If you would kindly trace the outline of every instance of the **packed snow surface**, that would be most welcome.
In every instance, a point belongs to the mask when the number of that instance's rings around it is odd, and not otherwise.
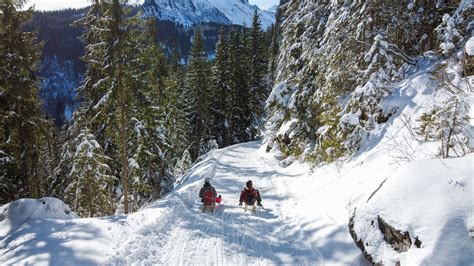
[[[293,160],[283,163],[277,159],[281,154],[278,149],[266,154],[266,146],[259,142],[250,142],[212,151],[177,180],[174,190],[162,199],[133,214],[84,219],[50,219],[55,218],[72,218],[58,211],[61,217],[46,215],[20,217],[23,212],[12,204],[1,206],[0,265],[20,264],[53,265],[89,265],[94,264],[121,265],[255,265],[302,265],[364,265],[368,263],[354,243],[349,233],[348,222],[355,208],[360,215],[356,231],[377,246],[373,246],[374,256],[389,263],[399,259],[403,264],[447,265],[451,262],[466,265],[474,265],[473,236],[474,228],[472,178],[473,154],[461,158],[439,159],[439,142],[416,142],[406,122],[415,120],[443,100],[443,92],[431,72],[439,66],[428,61],[420,64],[419,71],[399,83],[381,105],[384,109],[396,111],[385,124],[373,130],[359,151],[350,158],[343,158],[331,164],[313,166]],[[401,230],[409,230],[411,237],[418,236],[423,243],[420,248],[410,248],[407,252],[395,254],[365,222],[380,213],[391,224]],[[250,178],[262,195],[264,208],[254,215],[237,206],[240,191]],[[224,199],[215,213],[202,213],[198,193],[207,176]],[[44,212],[42,203],[32,202],[24,205],[25,213]],[[380,186],[374,197],[367,201]]]
[[[174,192],[143,210],[126,216],[68,220],[40,219],[27,221],[19,228],[0,238],[0,264],[32,263],[41,265],[54,264],[115,264],[164,265],[217,264],[221,265],[266,264],[297,264],[330,262],[359,264],[360,253],[348,235],[345,216],[336,223],[321,209],[307,208],[300,216],[295,213],[301,201],[295,196],[298,192],[296,187],[291,193],[287,184],[307,171],[302,169],[296,172],[278,167],[278,161],[259,150],[260,143],[252,142],[215,151],[191,169],[177,184]],[[252,179],[257,189],[261,191],[265,208],[254,215],[237,206],[240,191],[248,179]],[[202,213],[197,195],[205,177],[212,177],[212,183],[223,197],[223,202],[215,213]],[[309,199],[309,205],[318,203]],[[313,215],[319,216],[319,220],[313,220]]]
[[[418,221],[411,226],[423,225],[427,226],[411,228],[425,241],[422,249],[413,252],[417,255],[416,261],[427,261],[442,248],[449,244],[436,239],[441,235],[448,240],[463,239],[452,252],[465,252],[472,243],[466,230],[466,217],[470,198],[472,203],[472,179],[458,166],[463,165],[474,157],[441,161],[436,159],[424,161],[402,169],[394,175],[389,174],[396,165],[384,165],[381,156],[368,155],[345,166],[334,164],[311,171],[308,166],[297,162],[286,168],[282,168],[273,156],[264,152],[259,142],[252,142],[233,146],[212,152],[208,157],[193,167],[177,184],[174,192],[141,211],[125,216],[83,219],[48,219],[53,218],[72,218],[58,211],[58,216],[38,216],[36,220],[28,219],[18,228],[0,236],[0,264],[72,264],[81,265],[105,263],[110,265],[123,264],[152,265],[156,264],[177,265],[204,264],[234,265],[255,264],[337,264],[358,265],[366,263],[350,237],[347,225],[349,216],[353,207],[366,201],[370,194],[385,178],[390,176],[386,189],[392,187],[402,189],[407,182],[408,192],[395,190],[398,201],[391,201],[380,192],[380,202],[374,196],[372,200],[379,210],[391,207],[390,217],[402,227],[408,225],[403,222]],[[250,214],[237,206],[240,191],[247,179],[253,179],[256,188],[261,191],[265,208],[260,210],[257,215]],[[219,194],[223,194],[223,202],[215,213],[202,213],[197,195],[205,177],[210,177]],[[25,205],[25,213],[44,212],[41,203],[32,202]],[[463,257],[472,263],[472,252]],[[13,210],[10,204],[1,208]],[[442,219],[433,220],[438,213]],[[435,211],[433,215],[424,216],[431,211]]]

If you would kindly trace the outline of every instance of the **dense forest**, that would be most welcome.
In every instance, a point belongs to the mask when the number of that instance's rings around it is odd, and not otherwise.
[[[275,86],[267,102],[267,125],[265,131],[265,140],[269,149],[279,149],[286,157],[303,159],[316,163],[332,162],[342,157],[354,155],[371,134],[376,134],[394,114],[400,111],[395,107],[383,106],[382,101],[391,95],[394,87],[402,80],[418,69],[421,63],[435,55],[457,61],[462,65],[459,74],[462,78],[469,76],[472,62],[461,59],[455,54],[472,34],[474,13],[470,1],[413,1],[403,5],[397,2],[372,0],[359,2],[345,1],[284,1],[280,11],[284,19],[281,29],[281,52],[278,59]],[[468,122],[462,113],[468,107],[464,96],[469,92],[450,87],[461,85],[444,84],[453,99],[422,117],[414,117],[414,128],[426,128],[434,138],[443,141],[442,157],[448,157],[448,149],[460,156],[468,153],[466,132],[462,129]],[[441,65],[436,76],[441,84],[446,83],[446,72],[450,71],[448,65]],[[444,123],[440,121],[448,121],[456,116],[457,122]],[[455,141],[452,134],[459,134]]]
[[[100,216],[114,213],[135,211],[149,201],[158,198],[171,189],[175,177],[181,174],[200,156],[212,149],[259,138],[259,133],[263,124],[264,102],[269,93],[272,75],[270,71],[274,56],[271,52],[273,27],[268,33],[263,31],[256,12],[251,28],[224,27],[219,31],[215,55],[210,57],[203,34],[216,28],[207,26],[197,27],[194,31],[187,64],[183,64],[183,48],[175,45],[168,49],[159,42],[162,31],[154,18],[144,19],[141,12],[118,1],[95,1],[89,10],[71,10],[68,18],[55,24],[66,31],[56,40],[48,34],[59,31],[55,26],[43,27],[37,33],[22,30],[33,14],[32,10],[21,11],[22,1],[10,0],[2,9],[2,37],[0,42],[2,51],[0,74],[2,84],[0,133],[0,202],[5,203],[23,197],[53,196],[65,200],[80,216]],[[39,95],[41,78],[37,75],[43,50],[43,63],[54,65],[80,55],[80,61],[69,61],[71,76],[81,76],[77,88],[73,88],[79,100],[71,121],[61,128],[42,110]],[[35,17],[38,24],[52,20],[44,18],[56,14],[46,13]],[[37,41],[42,34],[47,34],[50,41],[45,44]],[[67,26],[73,17],[75,28]],[[80,42],[74,38],[81,31]],[[77,73],[84,66],[84,74]]]
[[[37,73],[41,79],[40,96],[42,107],[57,126],[62,126],[72,118],[72,112],[78,107],[80,100],[76,96],[76,89],[83,80],[86,67],[84,62],[80,58],[84,53],[84,43],[79,39],[84,29],[82,25],[73,23],[86,15],[87,8],[81,9],[69,9],[54,11],[34,11],[31,20],[24,25],[25,31],[36,31],[38,41],[43,42],[40,64]],[[162,48],[166,56],[170,57],[174,46],[178,50],[184,63],[187,61],[191,47],[191,42],[195,27],[187,27],[165,20],[156,20],[158,33],[156,39]],[[238,30],[242,26],[230,25],[223,25],[215,23],[203,23],[198,26],[202,33],[205,49],[210,58],[214,58],[219,31],[222,27],[225,31]],[[133,6],[130,15],[136,15],[140,8]]]

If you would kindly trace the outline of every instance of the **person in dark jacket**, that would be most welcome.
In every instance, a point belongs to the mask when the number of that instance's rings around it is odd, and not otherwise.
[[[206,205],[214,205],[215,201],[216,203],[217,194],[216,190],[210,183],[210,178],[205,178],[204,184],[199,193],[199,197],[201,198],[201,202],[202,202]]]
[[[242,190],[240,196],[239,205],[240,207],[244,201],[247,205],[253,206],[257,201],[257,205],[263,207],[261,203],[262,200],[259,191],[253,188],[253,182],[250,180],[246,182],[246,187]]]

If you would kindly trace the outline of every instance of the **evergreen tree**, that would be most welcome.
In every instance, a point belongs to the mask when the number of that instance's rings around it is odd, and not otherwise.
[[[63,130],[64,132],[64,138],[61,150],[59,163],[56,166],[49,182],[50,188],[48,191],[50,195],[58,198],[65,199],[67,203],[73,205],[73,201],[68,200],[75,200],[70,197],[65,197],[64,190],[74,181],[69,179],[72,168],[74,156],[79,139],[77,137],[81,132],[81,127],[85,125],[85,122],[79,120],[86,118],[83,109],[82,105],[79,109],[74,112],[71,123],[70,125],[65,125]]]
[[[56,179],[55,171],[57,166],[61,163],[61,156],[62,146],[65,141],[65,133],[62,128],[58,127],[53,119],[42,118],[40,124],[40,134],[38,134],[39,152],[39,157],[42,163],[39,165],[40,176],[42,176],[42,186],[45,195],[54,196],[62,199],[62,194],[55,194],[57,184],[55,183]]]
[[[270,43],[269,47],[270,47],[268,64],[269,66],[269,77],[270,87],[273,87],[274,83],[276,79],[278,62],[278,58],[280,50],[281,34],[282,13],[282,9],[278,9],[275,15],[275,22],[272,26],[269,32],[270,34]]]
[[[212,72],[211,103],[210,109],[212,119],[211,122],[211,134],[218,144],[222,147],[230,145],[232,141],[229,130],[230,107],[231,101],[230,102],[231,77],[231,67],[230,58],[229,41],[223,29],[221,29],[216,48],[216,57],[213,63]]]
[[[188,150],[185,150],[182,157],[176,162],[173,172],[174,176],[180,176],[184,174],[190,168],[192,164],[192,161],[191,156]]]
[[[178,158],[182,157],[184,152],[190,148],[189,143],[191,128],[189,117],[190,106],[189,99],[186,94],[185,83],[185,79],[182,77],[186,75],[180,62],[181,58],[180,54],[176,46],[173,49],[168,65],[168,75],[166,83],[166,87],[169,101],[168,110],[165,114],[166,114],[167,127],[169,131],[169,139],[172,149],[171,154],[174,158]]]
[[[85,128],[82,133],[77,137],[78,143],[72,162],[72,169],[69,174],[69,178],[72,182],[66,189],[66,200],[71,203],[75,211],[83,217],[88,217],[103,216],[112,214],[115,208],[112,194],[114,177],[108,174],[110,170],[106,162],[107,158],[103,154],[103,149],[95,139],[93,135],[89,133]]]
[[[0,203],[5,203],[20,197],[28,197],[37,198],[42,195],[41,186],[41,178],[39,170],[39,150],[38,135],[40,131],[38,88],[39,81],[35,75],[39,61],[41,45],[36,42],[35,33],[23,31],[23,25],[31,18],[32,10],[20,11],[25,1],[19,0],[4,0],[0,6],[0,185]]]
[[[130,122],[134,114],[137,110],[137,93],[140,83],[139,76],[135,75],[138,70],[134,67],[136,63],[137,48],[139,48],[137,41],[131,33],[135,28],[138,21],[137,17],[129,17],[130,7],[126,7],[126,2],[121,3],[119,0],[113,0],[108,6],[106,14],[108,18],[107,28],[110,32],[111,37],[108,44],[106,67],[110,74],[110,81],[109,85],[110,95],[107,99],[108,106],[107,115],[112,116],[113,120],[108,128],[108,133],[112,142],[116,144],[118,148],[118,158],[117,162],[121,167],[120,172],[124,213],[128,214],[130,210],[129,205],[129,149],[130,151],[129,142],[130,133],[133,129],[132,124]]]
[[[193,159],[197,158],[200,146],[207,141],[209,134],[209,115],[208,108],[210,100],[209,85],[210,84],[209,77],[210,70],[207,55],[205,50],[201,31],[197,30],[195,34],[189,58],[189,64],[186,79],[186,85],[190,99],[190,116],[192,128],[192,133],[191,137],[192,145],[190,151]]]
[[[269,93],[268,85],[266,81],[266,77],[268,69],[268,55],[265,35],[261,28],[261,22],[257,11],[255,11],[252,23],[251,31],[248,40],[250,60],[249,63],[250,76],[249,82],[251,99],[250,97],[251,118],[250,116],[251,124],[249,130],[251,140],[255,139],[256,136],[262,127],[262,123],[264,107],[264,102],[267,98]]]
[[[230,133],[232,137],[232,143],[238,143],[247,141],[250,139],[250,135],[248,131],[251,122],[251,110],[250,106],[251,96],[249,89],[249,73],[248,69],[249,63],[249,56],[246,42],[246,32],[244,28],[242,34],[238,31],[232,31],[230,39],[230,59],[229,59],[231,67],[230,72],[231,83],[230,84],[230,102],[229,106],[230,110],[229,116],[230,126]]]
[[[130,15],[131,7],[126,6],[126,2],[116,0],[110,1],[95,1],[93,6],[84,20],[80,21],[86,29],[83,39],[86,43],[86,54],[84,58],[88,67],[84,84],[79,88],[81,95],[84,99],[83,106],[78,114],[75,123],[84,123],[75,126],[79,129],[90,128],[97,141],[104,149],[105,154],[109,159],[109,166],[113,175],[122,177],[119,186],[122,190],[122,194],[124,205],[123,209],[125,213],[129,212],[128,204],[129,198],[128,194],[129,172],[128,160],[130,156],[131,143],[129,139],[134,126],[131,122],[134,115],[138,110],[137,103],[141,98],[142,72],[138,58],[140,51],[138,31],[141,26],[139,17]]]
[[[145,37],[142,41],[144,46],[137,52],[141,53],[140,60],[137,60],[138,65],[131,68],[136,73],[131,76],[142,78],[135,78],[136,82],[135,94],[139,95],[132,118],[132,129],[129,142],[131,157],[128,161],[130,172],[131,193],[133,201],[132,205],[135,210],[149,200],[157,197],[164,191],[164,187],[171,177],[170,170],[172,163],[168,163],[171,146],[169,142],[170,124],[167,120],[166,112],[170,111],[170,98],[165,87],[167,75],[167,70],[165,57],[157,42],[156,19],[147,19]],[[141,32],[131,33],[132,38],[138,38]]]

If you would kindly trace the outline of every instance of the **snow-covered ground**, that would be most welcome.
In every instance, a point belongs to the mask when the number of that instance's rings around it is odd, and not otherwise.
[[[0,236],[0,264],[49,264],[62,265],[66,262],[70,264],[91,264],[104,263],[112,265],[123,264],[154,265],[158,264],[175,265],[206,264],[232,265],[259,264],[350,263],[358,264],[364,261],[350,238],[347,229],[347,216],[335,223],[324,210],[309,208],[299,215],[295,215],[303,194],[295,196],[296,191],[285,186],[305,170],[293,173],[279,167],[276,160],[267,155],[262,155],[260,142],[251,142],[215,151],[207,158],[199,163],[179,181],[174,192],[141,211],[128,216],[119,216],[94,219],[29,219],[18,228]],[[255,216],[237,206],[239,193],[249,178],[262,193],[264,208]],[[202,213],[197,195],[205,177],[212,177],[212,183],[223,197],[223,202],[215,213]],[[318,220],[313,220],[314,215],[319,216]]]
[[[211,156],[199,163],[180,181],[174,192],[145,209],[128,216],[118,216],[92,219],[30,219],[17,228],[0,235],[0,264],[39,264],[62,265],[66,264],[87,265],[91,264],[180,265],[210,264],[214,265],[277,264],[313,264],[366,265],[367,263],[350,237],[347,225],[351,208],[364,202],[383,180],[390,176],[393,167],[381,164],[380,154],[372,154],[343,166],[333,165],[320,168],[313,172],[303,165],[296,163],[286,168],[280,167],[274,157],[263,152],[258,141],[234,146],[213,152]],[[461,208],[467,206],[456,204],[472,197],[472,179],[466,178],[466,169],[459,167],[474,159],[470,156],[456,160],[456,171],[450,176],[439,175],[436,188],[443,187],[454,197],[434,202],[432,208],[437,209],[440,204]],[[262,194],[264,207],[255,217],[237,206],[239,193],[247,179],[251,179]],[[224,199],[216,213],[201,213],[197,194],[205,177],[211,177],[213,183]],[[436,239],[437,233],[422,232],[427,228],[416,228],[424,244],[417,257],[429,259],[430,251],[437,251],[436,245],[443,248],[442,241]],[[443,236],[459,238],[463,228],[452,229],[448,227],[443,229]],[[424,168],[434,163],[449,172],[450,162],[433,161],[423,161]],[[466,244],[473,246],[466,230],[462,244],[457,250],[466,252]],[[424,193],[439,193],[438,189],[415,192],[418,198],[423,198]],[[474,262],[472,254],[466,253],[465,261]],[[407,175],[403,178],[398,175],[404,183],[412,176]],[[403,209],[407,201],[400,201],[399,209]],[[440,214],[457,209],[440,209]],[[406,206],[410,213],[417,210]],[[444,217],[449,220],[460,217]],[[423,179],[423,171],[418,174]]]
[[[451,262],[466,265],[474,265],[473,242],[474,220],[472,187],[474,158],[472,154],[459,158],[441,160],[435,156],[439,151],[439,142],[420,143],[412,138],[410,128],[405,125],[432,108],[440,99],[437,82],[432,78],[432,70],[438,66],[428,62],[420,65],[420,70],[399,84],[383,104],[384,108],[396,108],[396,112],[387,123],[374,131],[357,154],[331,164],[315,166],[296,162],[287,167],[281,167],[277,152],[265,153],[266,147],[259,142],[244,143],[213,151],[177,181],[175,189],[164,198],[133,214],[89,219],[75,219],[69,215],[58,217],[56,211],[41,210],[38,215],[31,211],[41,207],[41,201],[25,200],[0,207],[0,265],[20,264],[55,265],[125,264],[142,265],[254,265],[284,264],[339,265],[368,265],[349,234],[348,223],[355,207],[359,215],[356,230],[360,236],[380,245],[373,248],[380,259],[390,257],[389,262],[400,260],[402,264],[447,265]],[[409,231],[412,237],[418,236],[422,243],[420,248],[412,248],[407,252],[397,254],[387,245],[380,243],[380,236],[363,223],[379,214],[397,229]],[[261,191],[264,207],[255,216],[237,207],[239,193],[248,179],[254,180],[254,186]],[[212,183],[224,198],[216,213],[202,213],[197,195],[205,177],[212,178]],[[60,204],[54,203],[55,209],[68,209]]]

